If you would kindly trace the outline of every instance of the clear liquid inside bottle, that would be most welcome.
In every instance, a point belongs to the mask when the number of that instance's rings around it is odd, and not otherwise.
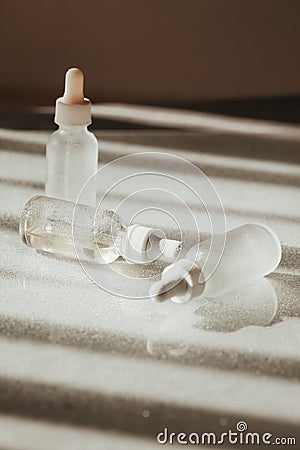
[[[47,163],[47,168],[45,190],[46,195],[51,197],[63,199],[69,201],[76,202],[79,195],[82,189],[91,176],[94,175],[97,169],[98,157],[98,143],[95,137],[87,128],[87,126],[69,126],[63,125],[49,137],[46,149]],[[95,206],[96,202],[96,177],[93,178],[83,190],[80,198],[81,203]]]
[[[117,214],[110,211],[100,209],[96,210],[90,206],[76,204],[60,200],[48,197],[39,196],[31,199],[25,206],[23,210],[20,222],[20,232],[23,242],[40,252],[55,255],[66,258],[78,258],[93,263],[110,263],[116,260],[120,256],[115,246],[115,242],[126,230]]]

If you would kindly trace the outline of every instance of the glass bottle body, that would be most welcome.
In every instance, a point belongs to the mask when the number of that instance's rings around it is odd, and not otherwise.
[[[142,264],[147,264],[160,258],[167,262],[171,262],[181,247],[181,243],[177,241],[166,239],[164,233],[160,230],[136,224],[124,224],[121,218],[114,211],[97,208],[91,206],[67,201],[60,199],[44,196],[36,196],[29,200],[22,211],[19,228],[20,234],[24,243],[39,252],[54,255],[58,257],[73,258],[99,264],[109,264],[121,256],[129,263]]]
[[[215,270],[212,274],[205,274],[205,260],[209,252],[210,241],[204,241],[200,246],[202,253],[196,261],[202,271],[200,278],[206,279],[203,295],[207,297],[217,297],[250,283],[274,271],[281,259],[281,246],[278,238],[270,228],[262,224],[250,223],[231,230],[227,232],[224,250],[219,263]]]
[[[86,126],[62,125],[49,138],[46,149],[47,165],[45,192],[47,196],[59,198],[76,203],[80,192],[87,181],[97,170],[98,158],[98,143],[96,138],[93,133],[89,132]],[[84,190],[80,198],[81,203],[96,206],[96,176],[95,179],[90,181]]]
[[[66,258],[73,258],[90,262],[103,264],[115,261],[120,255],[115,245],[116,239],[121,239],[126,229],[118,215],[111,211],[100,209],[96,209],[88,205],[77,204],[48,197],[36,196],[31,199],[25,206],[22,212],[19,229],[21,237],[24,243],[42,253],[50,254]]]

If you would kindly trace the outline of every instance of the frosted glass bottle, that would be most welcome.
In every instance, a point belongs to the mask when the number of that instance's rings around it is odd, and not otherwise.
[[[59,198],[69,201],[76,201],[82,188],[86,182],[97,170],[98,158],[98,143],[96,138],[92,133],[88,131],[87,126],[62,125],[49,138],[46,149],[47,168],[45,194],[48,196]],[[96,203],[96,177],[87,184],[80,198],[81,203],[88,204],[94,206]]]
[[[183,303],[193,298],[201,296],[208,297],[218,297],[253,282],[275,270],[281,260],[281,247],[279,239],[269,227],[256,223],[250,223],[231,230],[227,232],[225,246],[218,265],[212,274],[206,273],[205,261],[209,257],[211,241],[207,240],[200,244],[200,251],[198,246],[188,252],[185,259],[179,260],[174,264],[168,267],[163,271],[161,280],[153,284],[150,290],[150,295],[160,301],[171,299],[177,303]]]
[[[65,91],[63,97],[57,99],[54,122],[60,126],[50,137],[47,144],[46,151],[47,168],[45,190],[46,195],[70,201],[76,202],[81,191],[85,184],[91,176],[96,173],[98,161],[98,143],[96,138],[92,133],[88,131],[87,127],[91,122],[91,104],[90,100],[84,97],[83,89],[84,79],[83,74],[78,68],[72,68],[67,71],[65,81]],[[87,204],[95,206],[96,202],[96,176],[94,180],[90,181],[80,197],[81,203]]]

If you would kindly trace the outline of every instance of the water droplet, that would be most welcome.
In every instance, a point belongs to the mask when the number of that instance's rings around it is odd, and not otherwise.
[[[220,421],[220,425],[225,426],[228,424],[228,420],[225,418],[221,418]]]

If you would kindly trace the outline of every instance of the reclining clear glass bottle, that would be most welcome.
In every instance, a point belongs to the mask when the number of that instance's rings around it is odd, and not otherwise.
[[[19,231],[23,242],[41,253],[50,254],[66,258],[73,258],[99,264],[110,264],[121,256],[129,262],[140,264],[146,264],[164,256],[164,251],[169,256],[176,253],[180,247],[180,241],[166,239],[162,231],[137,224],[126,226],[115,212],[109,210],[97,209],[87,205],[77,204],[63,200],[44,196],[35,196],[27,202],[22,212],[19,227]],[[162,240],[164,249],[162,250]]]

